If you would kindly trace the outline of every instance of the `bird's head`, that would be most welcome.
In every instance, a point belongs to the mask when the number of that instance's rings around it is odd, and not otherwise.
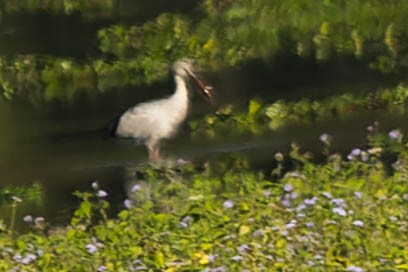
[[[193,60],[185,58],[175,62],[172,67],[173,72],[177,75],[181,77],[186,80],[192,79],[197,86],[200,91],[199,93],[208,103],[212,104],[213,100],[212,93],[211,94],[212,88],[213,87],[204,85],[203,83],[198,77],[194,69]]]

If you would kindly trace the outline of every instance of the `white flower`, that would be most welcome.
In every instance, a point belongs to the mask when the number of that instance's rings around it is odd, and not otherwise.
[[[325,144],[329,145],[331,140],[331,136],[329,134],[325,133],[324,133],[322,134],[321,134],[319,138],[321,142],[325,143]]]
[[[106,191],[102,190],[98,190],[96,194],[98,196],[96,197],[103,198],[108,196],[106,195],[108,195]]]
[[[332,197],[331,193],[329,192],[324,192],[321,194],[327,198],[327,199],[331,199]]]
[[[360,220],[356,220],[354,221],[353,221],[352,225],[353,223],[353,225],[361,227],[364,226],[364,222]]]
[[[235,261],[239,261],[242,260],[242,256],[236,255],[237,256],[233,256],[231,259]]]
[[[132,208],[133,204],[131,200],[129,199],[125,199],[124,202],[124,206],[128,209]]]
[[[234,206],[234,202],[230,200],[226,200],[223,204],[224,209],[229,209],[233,207]]]
[[[355,193],[354,191],[354,196],[357,198],[361,199],[362,197],[362,193],[357,191]]]
[[[364,269],[360,267],[352,265],[348,266],[348,268],[347,266],[346,271],[351,272],[364,272]]]
[[[23,217],[23,221],[29,223],[33,221],[33,217],[31,215],[27,215]]]
[[[335,214],[342,216],[346,216],[347,214],[347,212],[341,207],[336,207],[332,209],[332,212]]]
[[[96,181],[92,182],[91,187],[95,190],[97,190],[99,187],[99,183],[96,179]]]

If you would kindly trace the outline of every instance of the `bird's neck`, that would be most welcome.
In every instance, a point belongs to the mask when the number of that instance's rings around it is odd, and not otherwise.
[[[188,93],[186,81],[180,76],[176,75],[175,78],[176,89],[174,94],[173,97],[175,97],[177,100],[182,101],[188,100]]]

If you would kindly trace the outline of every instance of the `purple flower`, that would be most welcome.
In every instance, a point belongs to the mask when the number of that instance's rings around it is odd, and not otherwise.
[[[88,252],[88,253],[93,254],[97,251],[97,246],[96,246],[93,244],[88,244],[87,243],[86,248]]]
[[[98,196],[96,197],[103,198],[107,197],[107,195],[108,195],[106,191],[102,190],[98,190],[96,194]]]
[[[314,196],[314,197],[310,199],[306,199],[304,200],[304,204],[309,205],[307,206],[311,206],[315,205],[318,199],[318,197]]]
[[[234,206],[234,202],[230,200],[226,200],[223,204],[224,209],[229,209],[233,207]]]
[[[352,224],[359,227],[363,227],[364,226],[364,222],[360,220],[355,220],[355,222],[354,220]]]
[[[295,228],[296,226],[296,222],[297,221],[293,220],[291,222],[285,225],[285,228],[288,229]]]
[[[134,193],[141,190],[142,188],[140,184],[136,184],[132,186],[131,191],[133,193]]]
[[[289,199],[286,197],[284,197],[281,201],[282,205],[286,207],[290,207],[291,203]]]
[[[334,207],[332,210],[333,213],[344,217],[345,215],[346,217],[347,213],[342,207]]]
[[[312,222],[309,222],[305,223],[305,224],[307,228],[311,228],[315,226],[316,225]]]
[[[284,189],[285,192],[291,192],[293,190],[293,186],[290,184],[285,184],[283,189]]]
[[[357,148],[356,148],[352,150],[351,153],[353,156],[359,156],[361,153],[361,149]]]
[[[239,253],[240,251],[240,253],[251,249],[250,248],[247,244],[244,244],[240,245],[237,249]]]
[[[188,161],[181,158],[180,158],[176,160],[176,164],[179,166],[183,166],[189,163]]]
[[[108,270],[108,268],[107,267],[102,265],[102,266],[99,267],[97,271],[99,272],[103,272]]]
[[[398,129],[393,129],[395,130],[390,131],[388,135],[389,135],[390,139],[395,140],[400,140],[402,138],[402,134],[401,133]]]
[[[339,207],[345,207],[346,205],[346,204],[344,200],[345,199],[339,198],[334,198],[336,199],[332,199],[331,202],[333,204]]]

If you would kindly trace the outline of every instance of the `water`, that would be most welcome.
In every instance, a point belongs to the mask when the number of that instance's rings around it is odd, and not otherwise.
[[[105,139],[103,129],[111,119],[138,102],[162,96],[171,93],[171,79],[137,89],[117,90],[91,97],[79,96],[70,101],[61,101],[43,105],[33,105],[25,101],[0,101],[0,186],[40,184],[44,187],[43,203],[23,203],[18,211],[19,224],[26,213],[44,217],[53,224],[66,223],[79,201],[71,194],[75,191],[91,190],[91,182],[100,180],[101,186],[110,193],[108,198],[116,208],[122,208],[122,202],[126,198],[125,185],[136,167],[147,164],[147,153],[144,146],[137,146],[131,141]],[[401,79],[394,76],[384,76],[367,68],[368,64],[351,59],[335,59],[323,64],[290,56],[285,56],[268,63],[253,61],[239,68],[207,75],[217,91],[217,104],[233,103],[244,107],[248,99],[258,96],[267,104],[277,99],[322,98],[345,92],[357,92],[372,91],[382,87],[395,86]],[[333,135],[333,150],[345,154],[355,147],[361,147],[365,141],[365,127],[374,121],[379,121],[383,132],[397,127],[407,129],[406,116],[395,116],[382,112],[360,114],[346,119],[333,118],[309,125],[293,124],[259,137],[232,135],[211,140],[205,139],[191,139],[184,128],[176,139],[168,141],[162,151],[171,161],[180,158],[201,162],[232,153],[246,154],[255,168],[270,169],[275,152],[288,152],[293,141],[300,144],[303,150],[309,150],[319,154],[323,146],[318,139],[320,134],[325,132]],[[18,54],[48,54],[85,60],[100,53],[94,40],[98,29],[119,21],[126,24],[144,21],[166,11],[190,12],[196,8],[192,1],[184,0],[175,1],[155,0],[147,6],[140,1],[123,0],[114,15],[98,18],[85,18],[77,14],[66,16],[43,14],[16,14],[4,17],[0,29],[0,54],[12,56]],[[198,99],[194,99],[192,116],[199,116],[215,110]],[[0,218],[8,219],[9,207],[0,207]]]

